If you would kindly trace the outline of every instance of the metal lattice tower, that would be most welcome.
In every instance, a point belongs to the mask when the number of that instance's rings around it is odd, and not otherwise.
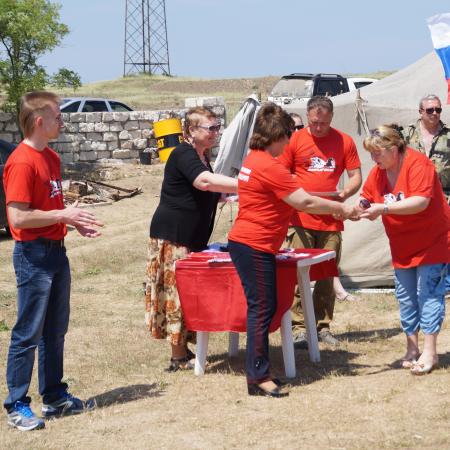
[[[159,74],[170,75],[170,71],[166,21],[165,0],[126,0],[125,17],[125,37],[124,60],[124,76],[137,73]]]

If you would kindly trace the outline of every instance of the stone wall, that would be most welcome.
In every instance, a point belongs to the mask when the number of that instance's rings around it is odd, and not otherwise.
[[[0,111],[0,139],[8,142],[17,143],[21,140],[21,135],[17,123],[13,114]]]
[[[63,163],[67,164],[81,162],[109,162],[113,160],[120,160],[124,162],[135,162],[139,157],[139,152],[146,151],[156,152],[156,141],[153,136],[153,122],[173,117],[179,117],[183,119],[187,109],[193,106],[207,106],[211,107],[225,126],[225,108],[223,98],[219,97],[203,97],[201,98],[186,99],[186,109],[155,111],[105,112],[77,113],[67,113],[62,115],[65,125],[58,139],[51,143],[52,148],[59,152]],[[17,143],[21,140],[18,126],[12,114],[0,112],[0,139]]]

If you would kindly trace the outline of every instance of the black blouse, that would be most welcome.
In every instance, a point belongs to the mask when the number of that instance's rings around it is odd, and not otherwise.
[[[216,209],[220,194],[207,191],[200,191],[192,185],[198,175],[206,170],[212,171],[209,161],[207,167],[203,164],[194,148],[189,144],[185,142],[177,146],[172,152],[166,164],[161,191],[160,202],[151,221],[150,228],[150,237],[167,240],[185,246],[194,251],[202,250],[206,247],[213,229]]]

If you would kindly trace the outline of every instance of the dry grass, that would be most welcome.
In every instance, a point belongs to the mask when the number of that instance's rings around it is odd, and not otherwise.
[[[399,328],[397,305],[392,295],[363,295],[361,303],[338,303],[334,330],[343,342],[339,351],[323,347],[321,364],[310,363],[305,351],[296,351],[298,375],[292,382],[289,398],[279,400],[249,397],[245,386],[243,336],[238,358],[227,358],[227,339],[225,334],[212,334],[209,353],[210,367],[205,377],[196,377],[191,373],[168,374],[163,370],[168,364],[168,345],[164,342],[150,340],[144,327],[142,286],[149,220],[158,200],[162,166],[127,168],[130,176],[119,181],[125,187],[143,186],[145,194],[94,210],[106,224],[103,236],[97,240],[84,240],[72,231],[67,236],[67,245],[73,272],[72,311],[70,328],[66,341],[65,373],[72,392],[83,398],[95,398],[99,407],[86,414],[48,422],[45,430],[26,434],[8,428],[5,420],[0,420],[0,448],[66,449],[141,448],[251,448],[266,449],[291,448],[314,449],[450,449],[450,371],[450,335],[448,323],[442,331],[439,344],[441,368],[427,377],[413,377],[405,371],[392,368],[389,364],[403,354],[404,338]],[[15,290],[11,256],[13,242],[0,235],[0,322],[10,329],[15,318]],[[4,375],[9,332],[0,327],[0,398],[7,396]],[[274,368],[282,374],[282,359],[279,333],[271,336],[271,355]],[[230,219],[230,209],[225,206],[213,240],[221,239]],[[35,377],[30,390],[35,411],[40,407]]]

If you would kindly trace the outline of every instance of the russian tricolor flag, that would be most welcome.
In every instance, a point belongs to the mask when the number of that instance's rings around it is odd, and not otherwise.
[[[434,48],[441,60],[444,69],[448,87],[448,94],[447,103],[450,104],[450,13],[443,13],[431,17],[427,19],[428,26],[430,30]]]

